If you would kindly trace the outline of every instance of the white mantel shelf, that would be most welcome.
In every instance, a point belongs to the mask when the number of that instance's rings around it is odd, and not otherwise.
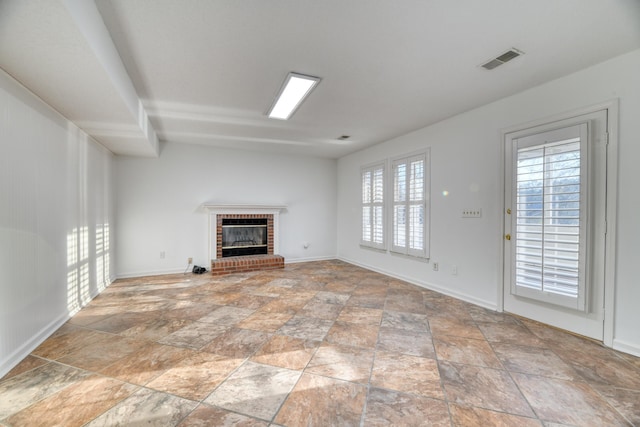
[[[288,207],[285,205],[268,205],[246,204],[224,204],[209,202],[211,203],[205,203],[201,206],[212,211],[230,211],[244,213],[244,211],[283,211]]]

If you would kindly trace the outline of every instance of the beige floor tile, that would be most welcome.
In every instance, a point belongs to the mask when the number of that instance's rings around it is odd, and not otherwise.
[[[445,401],[386,390],[372,388],[369,392],[366,408],[366,415],[364,421],[364,426],[380,427],[404,425],[405,426],[450,426],[449,410]]]
[[[327,344],[323,344],[317,351],[309,363],[305,371],[306,372],[338,379],[366,384],[370,379],[374,356],[374,350],[348,346]]]
[[[314,426],[359,426],[366,397],[366,386],[310,374],[304,374],[288,397],[275,419],[275,423],[282,425],[293,426],[305,425]]]
[[[572,425],[592,425],[627,426],[628,422],[604,399],[597,394],[589,385],[583,382],[559,380],[546,378],[524,374],[513,374],[514,380],[541,420]]]
[[[436,361],[432,359],[396,353],[377,351],[374,362],[371,378],[371,385],[377,387],[429,397],[440,399],[444,399],[444,394],[441,387],[440,378]]]
[[[470,339],[468,338],[449,335],[441,335],[433,340],[438,359],[456,363],[480,366],[502,369],[503,367],[501,363],[491,347],[485,340]]]
[[[292,337],[275,335],[250,359],[254,362],[295,370],[305,369],[321,342],[300,339]]]
[[[440,361],[439,367],[447,398],[449,402],[467,406],[472,406],[528,417],[536,417],[531,408],[514,383],[507,371],[475,366],[455,364]]]
[[[132,394],[138,387],[117,380],[95,375],[91,375],[72,384],[59,392],[41,400],[7,419],[7,424],[14,426],[63,426],[67,427],[82,426]]]
[[[348,322],[336,321],[326,335],[326,341],[336,344],[350,345],[355,346],[372,349],[375,348],[378,337],[379,328],[377,325],[357,324],[350,323]]]

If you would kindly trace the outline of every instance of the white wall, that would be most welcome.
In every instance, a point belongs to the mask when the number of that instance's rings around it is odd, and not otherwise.
[[[201,207],[202,203],[288,205],[287,210],[280,214],[280,253],[287,262],[317,259],[336,258],[336,160],[263,153],[184,144],[166,143],[161,146],[160,158],[154,159],[116,157],[117,213],[118,224],[116,272],[119,277],[178,272],[185,271],[188,257],[193,257],[194,264],[211,268],[208,256],[208,213]],[[310,243],[308,249],[303,248],[303,241]],[[159,256],[162,251],[166,254],[164,260]]]
[[[0,70],[0,378],[58,327],[113,280],[112,249],[109,236],[113,226],[112,189],[112,155],[5,73]]]
[[[385,272],[488,307],[497,308],[500,277],[501,237],[501,129],[619,98],[620,111],[619,134],[617,249],[614,347],[640,356],[640,312],[637,307],[640,297],[637,274],[637,263],[640,258],[640,224],[638,213],[640,209],[640,170],[637,166],[640,152],[640,50],[454,117],[363,151],[341,158],[338,162],[338,254],[340,258]],[[359,211],[360,189],[359,170],[362,165],[418,149],[431,146],[431,213],[431,259],[440,263],[439,272],[433,272],[432,264],[359,248]],[[464,208],[482,208],[482,219],[462,219],[459,212]],[[458,268],[458,275],[449,274],[454,263]]]

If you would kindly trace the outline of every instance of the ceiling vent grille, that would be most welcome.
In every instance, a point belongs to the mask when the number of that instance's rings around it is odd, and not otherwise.
[[[492,70],[501,65],[507,62],[524,54],[525,53],[521,51],[513,48],[506,52],[493,59],[492,59],[485,63],[480,66],[488,70]]]

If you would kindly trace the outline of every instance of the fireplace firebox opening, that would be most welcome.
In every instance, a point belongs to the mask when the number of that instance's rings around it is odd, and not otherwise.
[[[222,223],[222,258],[229,257],[268,254],[268,223],[267,218],[223,218]]]

